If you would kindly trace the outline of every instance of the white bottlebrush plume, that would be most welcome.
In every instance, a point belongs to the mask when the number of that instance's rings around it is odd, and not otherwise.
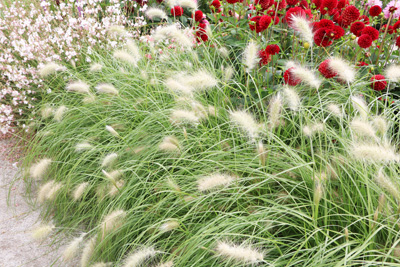
[[[268,120],[269,118],[270,127],[273,128],[278,127],[281,123],[281,113],[283,104],[282,103],[282,98],[280,94],[278,93],[277,95],[273,96],[269,103],[269,107],[268,108],[269,113]]]
[[[315,183],[314,190],[314,204],[317,205],[318,205],[324,194],[324,190],[323,186],[321,182],[316,181]]]
[[[324,131],[325,127],[326,126],[322,123],[315,123],[313,124],[309,124],[304,126],[302,130],[303,130],[304,135],[308,137],[311,137],[316,133]]]
[[[90,70],[92,72],[97,72],[102,70],[103,66],[102,64],[97,63],[93,63],[90,67],[89,71]]]
[[[143,263],[148,259],[156,255],[156,250],[155,252],[154,248],[150,247],[151,248],[144,248],[137,251],[132,254],[127,258],[123,267],[136,267],[143,266]]]
[[[261,165],[265,165],[267,153],[262,142],[263,141],[259,141],[258,145],[257,146],[257,154],[260,160]]]
[[[375,178],[375,180],[379,186],[387,191],[398,201],[400,200],[400,192],[398,186],[392,182],[390,178],[386,176],[384,172],[382,167],[378,172]]]
[[[298,93],[293,89],[287,86],[288,87],[283,88],[282,93],[283,91],[284,99],[289,108],[294,111],[298,111],[301,103],[300,97]]]
[[[113,164],[116,160],[118,156],[118,154],[116,153],[112,153],[107,155],[102,159],[101,163],[101,167],[109,167],[113,165]]]
[[[212,116],[218,116],[218,114],[216,108],[213,106],[209,105],[207,110],[209,115]]]
[[[132,55],[126,51],[122,50],[115,50],[113,54],[114,58],[118,59],[119,60],[130,64],[134,66],[135,67],[137,67],[138,59],[136,58]]]
[[[65,249],[62,255],[63,260],[66,261],[70,261],[76,257],[77,256],[80,245],[82,243],[83,239],[85,236],[85,234],[82,234],[82,235],[73,239],[68,245]]]
[[[180,46],[189,50],[194,46],[194,39],[193,35],[189,36],[188,35],[187,33],[182,30],[178,30],[176,31],[171,33],[170,38],[174,41]]]
[[[123,172],[120,170],[115,170],[111,172],[107,172],[104,170],[102,170],[102,172],[109,181],[115,184],[116,181],[122,176]]]
[[[43,179],[52,161],[51,159],[45,158],[44,158],[37,163],[31,166],[30,170],[30,174],[31,178],[38,180],[39,179]]]
[[[80,262],[81,266],[82,267],[88,267],[91,260],[92,260],[93,254],[96,248],[97,238],[98,237],[93,237],[87,241],[84,246]]]
[[[32,232],[32,236],[34,239],[42,241],[43,240],[48,237],[55,227],[54,224],[50,223],[51,224],[42,225],[38,227]]]
[[[85,141],[86,142],[78,143],[75,147],[75,151],[79,152],[92,149],[93,147],[94,146],[89,143]]]
[[[156,266],[159,267],[173,267],[173,261],[167,261],[169,262],[162,263]]]
[[[358,135],[368,137],[375,139],[377,139],[375,130],[370,123],[364,120],[358,118],[354,118],[350,123],[350,126],[353,131]]]
[[[182,76],[181,78],[184,84],[198,91],[201,91],[212,88],[218,85],[218,81],[213,74],[205,70],[200,70],[190,75]]]
[[[230,51],[225,47],[220,47],[219,49],[218,47],[218,52],[225,58],[229,58]]]
[[[384,74],[385,74],[385,78],[390,81],[395,82],[399,82],[400,80],[400,66],[398,65],[390,65],[390,66],[386,68]]]
[[[343,113],[342,110],[339,105],[332,103],[331,103],[327,105],[326,108],[329,112],[335,116],[340,118],[343,117]]]
[[[120,137],[120,136],[116,130],[115,132],[115,130],[112,126],[106,125],[105,129],[112,135],[115,137]]]
[[[249,72],[256,67],[256,66],[259,61],[259,47],[255,41],[251,40],[247,45],[243,53],[243,63],[246,67],[246,72]]]
[[[386,119],[381,116],[375,116],[372,121],[374,127],[379,134],[383,136],[384,135],[385,135],[388,129],[388,124],[386,120]]]
[[[99,263],[96,263],[90,266],[93,267],[112,267],[114,264],[111,262],[106,263],[102,262],[97,262]]]
[[[201,103],[196,101],[192,101],[191,107],[194,112],[199,119],[203,119],[208,117],[208,111]]]
[[[178,192],[181,192],[181,190],[179,186],[170,178],[168,178],[167,181],[167,185],[174,190]]]
[[[45,194],[45,199],[48,200],[54,200],[57,195],[58,191],[62,188],[62,184],[58,182],[54,182],[50,188],[49,189],[46,195]]]
[[[88,94],[90,93],[90,86],[86,83],[82,81],[74,81],[76,82],[72,82],[67,85],[66,88],[67,91],[75,92],[79,93]]]
[[[198,0],[177,0],[177,4],[182,7],[185,8],[192,9],[196,10],[198,8],[197,1]]]
[[[235,71],[233,67],[229,65],[223,68],[223,81],[226,82],[230,81],[234,75]]]
[[[112,184],[111,183],[109,187],[108,194],[111,198],[112,197],[116,196],[124,186],[125,185],[125,181],[121,179],[119,180]]]
[[[119,25],[112,25],[108,27],[108,31],[112,33],[114,33],[121,36],[127,36],[127,32],[123,26]]]
[[[63,105],[61,106],[56,110],[54,114],[54,118],[57,122],[61,122],[62,118],[63,118],[64,114],[67,110],[67,107]]]
[[[159,228],[161,232],[168,232],[173,230],[179,227],[179,223],[178,221],[174,219],[171,219],[161,225]]]
[[[260,126],[250,113],[249,113],[245,111],[231,111],[230,114],[230,119],[232,123],[239,127],[242,131],[246,133],[251,140],[253,140],[258,137],[261,130]]]
[[[173,92],[181,94],[190,96],[193,94],[194,88],[190,86],[188,86],[182,82],[174,78],[168,78],[165,82],[165,86],[170,90]]]
[[[298,79],[305,83],[311,87],[318,89],[321,84],[321,82],[317,77],[314,72],[305,67],[302,66],[294,62],[290,61],[286,64],[287,69],[292,68],[290,71],[295,77],[295,79]]]
[[[113,86],[115,85],[110,84],[102,83],[104,84],[100,84],[95,87],[98,92],[101,93],[113,95],[117,95],[119,94],[118,90]]]
[[[178,29],[176,25],[173,24],[171,25],[157,27],[153,35],[152,36],[155,41],[159,41],[168,38],[170,38],[174,33],[178,31]]]
[[[198,186],[198,190],[203,192],[204,191],[208,191],[217,188],[227,186],[233,182],[237,178],[226,174],[221,174],[217,173],[217,174],[210,175],[202,178],[197,181]]]
[[[351,99],[353,106],[358,112],[362,119],[367,119],[369,112],[368,106],[367,105],[363,97],[359,96],[352,96]]]
[[[186,110],[173,110],[170,117],[170,122],[175,125],[186,124],[191,124],[195,126],[197,126],[199,123],[199,118],[200,117],[196,116],[195,112]]]
[[[52,115],[53,115],[53,108],[49,106],[45,105],[41,110],[41,115],[43,119],[47,119],[48,118]]]
[[[41,67],[38,72],[41,77],[46,77],[59,71],[66,71],[67,69],[67,68],[54,62],[49,62]]]
[[[46,199],[46,197],[53,186],[55,182],[56,181],[52,180],[44,184],[39,188],[38,193],[38,197],[37,199],[39,203],[43,203]]]
[[[173,152],[180,153],[180,145],[179,141],[176,137],[172,136],[168,136],[163,139],[163,140],[159,145],[159,149],[168,152]]]
[[[72,194],[74,201],[77,201],[81,199],[84,193],[89,185],[89,183],[88,182],[84,182],[77,185]]]
[[[96,99],[95,95],[93,94],[88,94],[88,95],[84,97],[82,101],[84,101],[82,102],[86,104],[90,103],[93,103]]]
[[[226,258],[229,260],[233,260],[246,264],[256,264],[263,260],[264,258],[263,254],[257,250],[249,246],[247,246],[243,244],[239,245],[233,244],[226,242],[220,241],[217,243],[216,252],[217,250],[217,255],[221,257]]]
[[[368,162],[374,163],[386,163],[395,161],[396,162],[400,162],[400,155],[396,153],[394,147],[384,146],[375,144],[357,143],[353,143],[351,147],[350,152],[356,160],[364,160]]]
[[[107,234],[121,227],[125,222],[124,218],[128,215],[127,214],[124,210],[116,210],[105,216],[101,224],[102,232],[103,237]]]
[[[328,63],[328,67],[332,72],[337,73],[337,77],[346,82],[347,83],[352,83],[355,79],[356,73],[353,66],[351,65],[347,62],[340,58],[334,57],[329,59]]]
[[[130,53],[130,54],[136,58],[137,62],[140,61],[140,60],[142,57],[140,50],[137,44],[134,40],[130,39],[128,39],[125,46]]]
[[[150,20],[154,20],[156,18],[163,19],[167,19],[167,15],[166,14],[162,9],[153,7],[151,7],[147,9],[145,13],[146,15]]]
[[[313,36],[314,36],[312,27],[310,23],[305,17],[300,15],[300,16],[293,15],[292,14],[290,27],[294,29],[297,33],[298,32],[302,40],[306,42],[307,42],[311,47],[314,42],[313,40]]]

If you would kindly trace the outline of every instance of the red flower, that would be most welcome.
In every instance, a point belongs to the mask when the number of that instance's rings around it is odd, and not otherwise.
[[[172,16],[179,17],[183,15],[183,8],[179,6],[174,6],[171,10],[171,14]]]
[[[210,9],[212,9],[215,8],[213,9],[218,10],[221,6],[221,4],[219,0],[213,0],[210,5],[210,7],[214,7]]]
[[[365,66],[366,66],[370,65],[362,61],[361,61],[359,62],[358,62],[356,66],[360,67]]]
[[[262,31],[268,28],[271,23],[272,20],[270,16],[266,15],[265,15],[261,16],[261,17],[259,21],[259,24],[262,30]]]
[[[299,5],[300,7],[304,9],[308,9],[309,7],[309,5],[307,1],[306,0],[302,0]]]
[[[287,4],[285,0],[278,0],[273,4],[276,6],[278,10],[282,10],[282,9],[286,8]]]
[[[358,39],[357,44],[358,42],[358,45],[362,48],[368,48],[372,45],[372,41],[373,41],[370,35],[366,34],[362,34]]]
[[[330,11],[337,7],[338,1],[336,0],[322,0],[322,3],[320,7],[320,10],[323,15],[327,13],[327,11]]]
[[[203,12],[200,10],[198,10],[196,11],[194,16],[195,20],[196,21],[198,22],[202,20],[204,15],[203,16]]]
[[[317,30],[321,28],[333,28],[334,24],[334,22],[330,20],[326,19],[321,19],[320,21],[315,23],[314,26],[314,30]]]
[[[287,0],[287,4],[290,5],[294,6],[300,1],[298,0]]]
[[[280,49],[278,45],[272,44],[273,45],[268,45],[265,49],[265,50],[268,54],[273,55],[278,54],[280,51]]]
[[[386,27],[388,27],[388,34],[389,32],[389,34],[393,34],[395,32],[394,27],[390,25],[388,26],[387,25],[386,23],[385,25],[383,25],[380,29],[381,32],[385,32],[386,31]]]
[[[291,86],[295,86],[301,82],[301,80],[294,77],[294,76],[291,71],[291,70],[295,68],[293,67],[289,68],[289,69],[285,71],[284,75],[284,79],[285,83]]]
[[[342,9],[346,6],[349,5],[349,0],[339,0],[338,5],[337,3],[337,7],[338,9]]]
[[[396,42],[396,46],[400,48],[400,35],[398,38],[397,36]]]
[[[395,32],[399,27],[400,29],[400,20],[398,20],[395,24],[394,22],[393,29]]]
[[[355,6],[351,5],[345,8],[342,14],[342,23],[346,26],[350,25],[353,22],[357,20],[360,16],[360,12]]]
[[[334,34],[329,28],[321,28],[317,30],[314,35],[314,41],[318,47],[319,46],[326,47],[332,44],[331,37],[332,37],[331,34],[335,35]]]
[[[239,0],[226,0],[227,2],[231,4],[234,4],[241,1]]]
[[[367,25],[368,25],[370,21],[369,19],[366,15],[362,15],[359,17],[359,21],[363,22]]]
[[[335,25],[332,30],[334,34],[333,40],[334,39],[340,39],[343,35],[344,37],[345,32],[343,28],[339,26]]]
[[[290,25],[291,24],[291,20],[293,15],[299,16],[303,16],[306,17],[306,15],[305,10],[300,7],[292,7],[287,10],[285,16],[286,23]]]
[[[365,27],[361,32],[361,35],[365,34],[369,35],[372,39],[373,41],[378,39],[379,37],[379,31],[374,28],[370,26]]]
[[[382,8],[380,6],[376,5],[374,6],[372,6],[369,10],[369,12],[370,16],[374,17],[379,15],[382,11]]]
[[[373,76],[370,81],[372,82],[370,87],[377,91],[381,91],[384,90],[387,84],[387,82],[385,80],[385,76],[381,75],[378,74]]]
[[[260,50],[259,52],[260,62],[259,60],[261,66],[262,65],[266,65],[270,62],[272,58],[271,54],[269,54],[266,50],[265,48],[264,50]]]
[[[338,74],[329,69],[328,63],[329,65],[329,59],[327,59],[320,64],[318,69],[321,74],[326,78],[332,78],[336,76]]]
[[[273,5],[274,1],[275,0],[255,0],[255,5],[260,5],[263,10],[267,10],[269,7]]]
[[[319,9],[322,3],[322,0],[312,0],[312,3],[317,7],[315,8]]]
[[[358,21],[356,22],[355,22],[351,25],[350,30],[352,33],[358,37],[361,36],[361,31],[364,29],[365,25],[363,22]]]
[[[257,33],[261,32],[265,30],[265,28],[263,28],[260,24],[261,16],[255,16],[250,19],[249,26],[252,31],[254,31],[255,29],[256,33]]]

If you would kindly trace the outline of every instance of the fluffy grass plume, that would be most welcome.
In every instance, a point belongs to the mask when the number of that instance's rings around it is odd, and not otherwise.
[[[97,241],[97,237],[92,237],[85,243],[82,254],[80,262],[81,267],[88,267],[91,260],[92,260],[93,254],[96,248]]]
[[[119,133],[111,126],[107,125],[106,124],[105,128],[112,136],[116,137],[120,137]]]
[[[47,63],[40,68],[38,74],[42,77],[46,77],[55,73],[59,71],[66,71],[67,69],[67,68],[54,62],[51,62]]]
[[[43,203],[46,199],[49,192],[53,186],[55,182],[54,180],[51,180],[41,186],[38,191],[38,197],[37,199],[39,203]]]
[[[246,72],[251,72],[256,66],[259,61],[259,57],[258,53],[259,51],[259,47],[255,41],[251,40],[250,40],[247,45],[243,53],[243,63],[246,67]]]
[[[317,89],[321,86],[321,82],[317,77],[314,72],[305,67],[302,66],[294,62],[290,61],[286,64],[288,69],[293,68],[289,71],[297,78],[295,79],[300,79],[301,81],[314,88]]]
[[[93,148],[93,145],[92,145],[86,141],[85,142],[79,143],[75,146],[75,151],[78,152],[89,150]]]
[[[200,117],[196,116],[195,112],[186,110],[173,110],[170,117],[170,122],[175,125],[186,124],[190,124],[194,126],[197,126],[199,123],[199,118]]]
[[[76,186],[72,194],[73,200],[76,201],[80,200],[85,192],[88,186],[89,186],[89,182],[84,182]]]
[[[66,261],[70,261],[76,257],[77,256],[80,245],[82,242],[85,236],[85,234],[83,234],[78,237],[74,238],[67,246],[63,252],[62,255],[63,260]]]
[[[75,92],[85,94],[89,94],[90,92],[90,86],[86,83],[82,81],[74,81],[76,82],[72,82],[67,85],[66,88],[67,91]]]
[[[389,177],[386,176],[382,168],[381,167],[375,177],[375,180],[379,186],[388,192],[398,201],[400,200],[400,192],[397,184],[395,184],[391,181]]]
[[[399,162],[400,160],[400,155],[396,153],[394,148],[389,146],[385,146],[376,144],[360,143],[353,143],[350,149],[350,152],[355,159],[360,160],[364,160],[371,163],[378,163]]]
[[[361,118],[366,119],[368,118],[369,110],[367,105],[363,97],[359,96],[352,96],[351,99],[353,106],[358,112],[361,117]]]
[[[177,4],[182,7],[185,8],[196,10],[198,8],[197,1],[193,0],[177,0]]]
[[[315,124],[310,124],[303,126],[302,131],[303,129],[303,134],[308,137],[312,137],[316,133],[324,131],[325,127],[326,126],[322,123],[313,123]]]
[[[46,119],[52,116],[53,114],[53,108],[49,106],[45,105],[47,106],[44,106],[41,110],[41,115],[43,119]]]
[[[54,182],[47,192],[45,196],[45,200],[54,200],[56,198],[58,191],[62,188],[62,184],[58,182]]]
[[[292,14],[290,27],[294,29],[297,33],[298,32],[302,40],[306,42],[311,46],[312,46],[314,42],[313,40],[314,34],[313,35],[313,30],[309,21],[305,17],[300,15],[300,16],[293,15]]]
[[[147,9],[145,13],[148,18],[152,20],[154,20],[156,18],[163,19],[167,19],[167,15],[166,14],[162,9],[153,7],[151,7]]]
[[[32,233],[32,237],[37,240],[41,241],[48,237],[55,227],[54,224],[50,223],[51,224],[42,225],[36,228]]]
[[[247,246],[243,244],[239,245],[233,244],[227,242],[219,241],[217,244],[216,248],[217,256],[228,259],[229,260],[234,260],[238,262],[240,262],[244,264],[256,264],[264,260],[264,256],[262,253],[255,249],[249,246]]]
[[[372,123],[377,132],[378,133],[383,136],[384,135],[385,135],[388,130],[388,124],[386,119],[382,116],[377,116],[373,117]]]
[[[100,84],[95,87],[98,92],[101,93],[113,95],[118,95],[119,93],[117,89],[112,84],[102,83],[104,84]]]
[[[135,67],[137,67],[138,61],[139,60],[132,55],[126,51],[124,50],[115,50],[113,54],[114,58],[115,58],[123,62],[130,64]]]
[[[202,192],[207,191],[209,191],[218,188],[227,186],[237,179],[236,178],[227,174],[222,174],[216,173],[218,174],[213,174],[199,179],[197,182],[198,186],[198,190]]]
[[[188,86],[182,82],[177,80],[176,78],[168,78],[165,82],[165,86],[170,90],[173,92],[185,95],[190,96],[193,94],[194,90],[194,88],[190,86]]]
[[[113,263],[111,262],[106,262],[108,263],[102,262],[98,262],[94,264],[90,267],[112,267],[113,265]]]
[[[120,170],[116,170],[109,172],[108,172],[104,170],[102,170],[103,173],[107,179],[113,183],[114,183],[122,176],[123,172]]]
[[[257,145],[257,154],[260,160],[261,165],[263,165],[264,166],[266,162],[267,153],[264,147],[264,143],[263,145],[262,141],[259,141]]]
[[[118,154],[116,153],[112,153],[107,155],[102,159],[101,163],[101,167],[103,167],[103,168],[112,166],[114,164],[118,157]]]
[[[173,267],[173,261],[167,261],[169,262],[161,263],[158,265],[156,266],[159,267]]]
[[[35,164],[30,167],[30,177],[36,180],[43,179],[44,177],[44,176],[49,168],[52,161],[51,159],[45,158]]]
[[[281,123],[281,113],[283,105],[281,95],[278,93],[277,95],[273,96],[269,103],[269,115],[268,120],[269,118],[270,127],[273,128],[278,127]]]
[[[54,120],[58,121],[56,122],[61,122],[62,119],[64,115],[67,110],[67,107],[63,105],[61,106],[55,111],[54,116]]]
[[[230,119],[233,124],[237,126],[244,132],[245,132],[250,139],[253,140],[259,136],[261,129],[260,125],[256,121],[251,114],[245,111],[231,111],[230,114]]]
[[[102,70],[103,66],[102,64],[98,63],[92,63],[94,64],[90,65],[90,67],[89,71],[92,72],[98,72]]]
[[[376,136],[376,132],[375,130],[370,123],[364,120],[358,118],[354,118],[350,123],[350,126],[353,131],[358,135],[368,137],[375,139],[377,138]]]
[[[300,97],[298,93],[293,89],[287,86],[283,88],[282,93],[283,91],[284,100],[287,105],[290,109],[294,111],[298,111],[301,103]]]
[[[326,109],[333,115],[339,118],[343,117],[343,112],[340,106],[334,103],[328,103],[330,104],[326,105]]]
[[[350,83],[354,82],[356,75],[356,71],[355,73],[354,67],[344,60],[340,58],[336,57],[332,57],[328,62],[328,68],[335,73],[337,73],[338,78],[339,78],[349,84]]]
[[[108,31],[112,33],[114,33],[121,36],[126,36],[128,35],[126,30],[125,30],[124,26],[118,25],[112,25],[108,27]]]
[[[176,137],[172,136],[168,136],[163,139],[163,140],[159,145],[159,149],[163,151],[170,152],[175,152],[179,153],[180,151],[180,143],[178,139]]]
[[[123,267],[136,267],[143,266],[143,263],[148,259],[156,255],[156,252],[153,247],[148,247],[150,248],[144,248],[137,251],[133,253],[127,258]]]
[[[104,236],[113,231],[114,231],[122,226],[125,222],[125,218],[127,214],[124,210],[116,210],[105,216],[101,224],[102,232],[103,236]]]
[[[179,227],[179,225],[180,225],[178,221],[174,219],[171,219],[161,225],[159,228],[161,232],[168,232],[173,230]]]
[[[392,64],[393,65],[391,65],[385,69],[385,78],[389,80],[390,81],[395,82],[399,82],[400,80],[400,66]]]
[[[215,87],[218,85],[218,80],[215,78],[216,77],[205,70],[200,70],[190,75],[186,75],[182,77],[183,80],[185,85],[195,89],[195,90],[200,91],[201,91]]]
[[[139,48],[134,40],[130,39],[128,39],[125,45],[125,46],[132,56],[134,56],[137,62],[139,62],[141,60],[142,56]]]

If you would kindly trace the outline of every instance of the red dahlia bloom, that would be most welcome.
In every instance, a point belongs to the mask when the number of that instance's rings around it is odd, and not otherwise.
[[[355,6],[351,5],[345,8],[342,14],[342,23],[347,26],[351,24],[353,22],[357,20],[360,16],[360,12]]]
[[[365,15],[361,15],[359,18],[360,21],[366,23],[364,24],[368,25],[370,21],[368,17]]]
[[[374,28],[370,26],[365,27],[361,32],[361,35],[366,34],[370,36],[371,36],[371,37],[373,41],[378,39],[379,37],[379,31]]]
[[[203,15],[204,16],[202,11],[201,10],[197,10],[194,15],[195,21],[199,22],[200,21],[203,19]]]
[[[314,25],[314,29],[327,28],[333,28],[334,24],[334,22],[330,20],[326,19],[322,19]]]
[[[291,70],[295,68],[293,67],[292,67],[285,71],[284,75],[284,79],[285,83],[291,86],[295,86],[299,84],[301,81],[300,79],[296,78],[295,77],[292,73]]]
[[[234,4],[241,1],[239,0],[226,0],[227,2],[231,4]]]
[[[337,7],[338,9],[342,9],[346,6],[349,5],[349,0],[339,0]]]
[[[328,46],[332,44],[331,35],[331,34],[335,35],[334,34],[331,29],[327,28],[321,28],[317,30],[314,35],[314,41],[317,46],[327,47]]]
[[[273,55],[278,54],[280,51],[280,49],[278,45],[272,44],[273,45],[268,45],[265,49],[265,50],[268,54]]]
[[[221,6],[221,4],[219,0],[213,0],[210,5],[210,7],[212,7],[216,10],[218,10]]]
[[[387,82],[385,80],[385,76],[381,75],[378,74],[373,76],[370,81],[372,82],[370,87],[377,91],[381,91],[384,90],[387,84]]]
[[[322,0],[321,7],[320,5],[320,10],[322,14],[326,14],[328,10],[329,11],[330,11],[337,7],[338,1],[336,0]]]
[[[380,6],[376,5],[374,6],[372,6],[369,10],[369,12],[370,16],[374,17],[379,15],[382,11],[382,8]]]
[[[255,5],[260,5],[263,10],[267,10],[269,7],[273,5],[274,1],[275,0],[255,0]]]
[[[183,8],[179,6],[174,6],[171,10],[171,14],[172,16],[179,17],[183,15]]]
[[[389,32],[389,34],[393,34],[395,32],[394,27],[390,25],[388,26],[387,25],[386,23],[385,25],[383,25],[380,29],[381,32],[385,32],[386,31],[386,27],[388,27],[388,34]]]
[[[278,10],[282,10],[282,9],[286,8],[287,4],[285,0],[278,0],[273,4],[276,6]]]
[[[285,16],[286,23],[290,25],[291,24],[292,16],[294,15],[298,16],[302,16],[306,17],[306,13],[305,10],[300,7],[292,7],[287,10]]]
[[[272,20],[270,16],[266,15],[265,15],[261,16],[261,17],[259,21],[259,24],[262,30],[262,31],[268,28],[271,23]]]
[[[359,62],[358,62],[356,66],[360,67],[365,66],[366,66],[370,65],[362,61],[361,61]]]
[[[371,37],[367,34],[362,34],[358,39],[357,41],[358,45],[362,48],[368,48],[372,45],[372,41],[373,41]]]
[[[396,42],[396,46],[400,48],[400,35],[398,38],[397,36]]]
[[[271,54],[269,54],[266,50],[265,48],[264,50],[260,50],[259,53],[260,60],[259,63],[261,65],[266,65],[270,62],[272,58]]]
[[[309,5],[307,1],[306,0],[302,0],[299,5],[300,7],[304,9],[308,9],[309,7]]]
[[[322,0],[312,0],[312,3],[317,7],[315,8],[319,9],[322,3]]]
[[[298,0],[287,0],[287,4],[290,5],[294,6],[295,5],[300,1]]]
[[[340,39],[343,35],[344,37],[345,32],[343,28],[339,26],[335,25],[332,30],[334,34],[333,40],[334,39]]]
[[[399,27],[400,29],[400,20],[398,20],[395,24],[394,22],[393,28],[395,32]]]
[[[321,74],[326,78],[332,78],[336,76],[338,74],[329,69],[329,59],[327,59],[320,64],[318,69]]]
[[[363,22],[358,21],[356,22],[355,22],[351,25],[350,30],[352,33],[358,37],[361,36],[361,31],[364,29],[365,25]]]
[[[255,16],[251,18],[249,24],[250,30],[254,31],[254,30],[258,33],[262,31],[261,26],[260,28],[259,22],[261,18],[261,16]]]

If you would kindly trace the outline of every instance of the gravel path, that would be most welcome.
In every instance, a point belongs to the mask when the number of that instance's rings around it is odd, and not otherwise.
[[[50,245],[52,240],[49,239],[42,243],[35,240],[31,237],[31,230],[40,224],[39,211],[28,204],[23,196],[24,192],[24,184],[22,179],[17,179],[13,184],[13,179],[16,177],[18,169],[15,162],[14,165],[5,159],[5,150],[12,145],[11,141],[9,140],[0,140],[0,267],[17,267],[21,266],[38,267],[46,267],[53,266],[57,267],[66,266],[59,258],[63,248],[55,245]]]

